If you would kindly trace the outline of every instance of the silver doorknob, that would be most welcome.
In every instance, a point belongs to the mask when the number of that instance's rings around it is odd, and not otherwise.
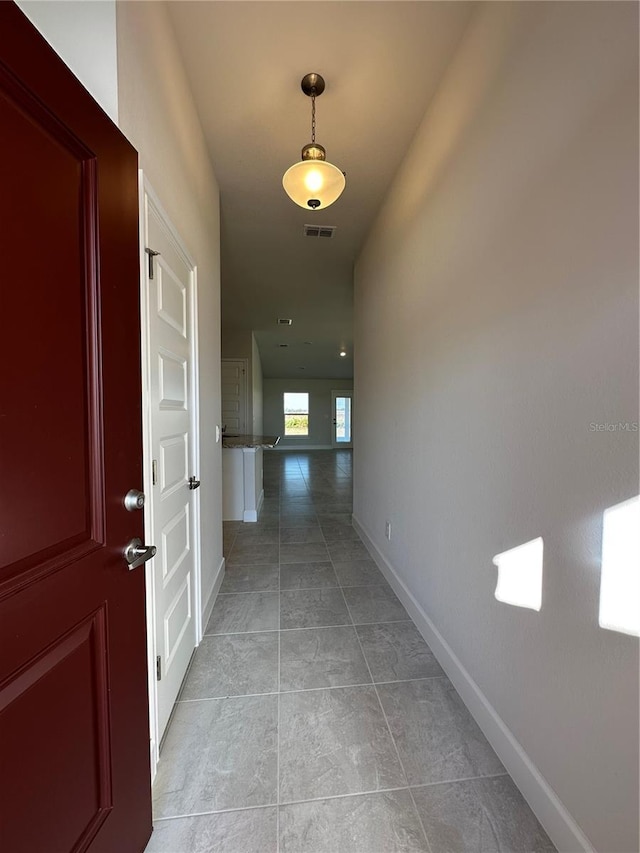
[[[188,483],[188,487],[190,490],[194,490],[200,487],[201,483],[199,479],[198,481],[194,476],[191,476]]]
[[[147,546],[143,544],[142,540],[136,537],[130,541],[124,550],[124,555],[130,570],[135,569],[147,561],[155,556],[157,549],[155,545]]]
[[[131,512],[143,509],[145,502],[145,494],[139,490],[135,489],[130,489],[124,497],[124,505],[127,510]]]

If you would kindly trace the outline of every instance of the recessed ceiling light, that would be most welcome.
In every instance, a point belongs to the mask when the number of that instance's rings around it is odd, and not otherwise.
[[[292,319],[288,318],[278,318],[277,320],[277,324],[280,325],[288,325],[288,326],[292,325]]]
[[[345,350],[344,349],[339,352],[340,357],[346,357],[347,354]]]

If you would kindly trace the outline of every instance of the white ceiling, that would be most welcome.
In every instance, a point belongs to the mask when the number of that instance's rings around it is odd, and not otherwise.
[[[265,377],[341,378],[353,376],[352,343],[353,266],[367,232],[466,26],[474,4],[465,2],[369,2],[365,0],[338,0],[286,2],[226,0],[175,0],[168,4],[221,191],[222,285],[223,327],[254,330],[259,344]],[[323,211],[305,211],[288,199],[280,183],[285,170],[300,157],[300,148],[310,140],[310,100],[300,90],[301,77],[313,70],[325,76],[326,90],[317,101],[317,140],[327,149],[327,159],[347,173],[346,189],[338,202]],[[333,239],[313,239],[302,236],[304,223],[338,226]],[[277,317],[292,317],[292,327],[277,327]],[[341,345],[347,348],[348,358],[338,356]]]

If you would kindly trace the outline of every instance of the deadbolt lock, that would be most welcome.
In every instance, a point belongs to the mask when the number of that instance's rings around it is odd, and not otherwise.
[[[127,510],[131,512],[143,509],[145,502],[145,495],[143,492],[136,489],[130,489],[124,497],[124,505]]]

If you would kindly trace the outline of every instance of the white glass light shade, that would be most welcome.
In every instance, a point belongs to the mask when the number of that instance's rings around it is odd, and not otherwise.
[[[327,207],[337,200],[343,191],[346,183],[344,175],[337,167],[330,163],[322,160],[303,160],[291,166],[285,173],[283,177],[283,187],[290,198],[298,205],[308,210],[322,209]],[[312,203],[316,201],[320,204]]]

